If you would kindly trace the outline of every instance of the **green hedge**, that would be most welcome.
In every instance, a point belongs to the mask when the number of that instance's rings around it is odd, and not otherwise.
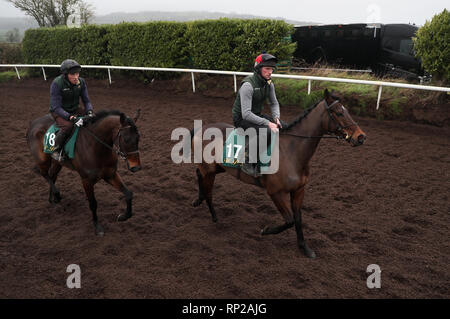
[[[23,42],[23,53],[26,64],[59,64],[64,60],[69,58],[74,59],[81,64],[101,65],[108,64],[109,60],[107,54],[107,44],[106,39],[107,27],[101,26],[90,25],[79,28],[72,28],[62,27],[50,28],[30,29],[25,32],[25,36]],[[95,69],[95,71],[88,71],[92,74],[102,72]],[[48,73],[58,73],[56,69]]]
[[[13,43],[0,43],[0,63],[3,64],[19,64],[23,63],[22,48],[21,44]]]
[[[201,69],[209,69],[239,71],[248,71],[252,69],[254,59],[264,50],[276,56],[281,60],[290,59],[295,49],[296,44],[283,40],[293,32],[293,27],[285,22],[277,20],[251,20],[225,19],[198,21],[188,23],[188,51],[191,57],[193,67]]]
[[[204,69],[250,71],[255,57],[264,50],[277,56],[281,60],[290,58],[297,44],[284,40],[293,32],[293,27],[285,22],[276,20],[253,20],[221,19],[190,22],[185,23],[179,22],[124,23],[116,25],[90,25],[79,28],[70,28],[64,27],[31,29],[26,31],[23,43],[23,51],[25,62],[32,64],[60,64],[64,59],[71,58],[77,60],[80,64],[103,65],[140,66],[178,68],[190,67]]]
[[[431,21],[426,21],[425,25],[419,29],[414,40],[414,47],[419,58],[421,58],[424,69],[435,76],[438,80],[442,80],[448,83],[450,79],[450,12],[445,9],[439,14],[434,16]]]
[[[132,66],[164,67],[169,68],[177,68],[186,66],[188,60],[186,49],[186,40],[184,36],[186,32],[186,24],[175,22],[155,22],[151,23],[126,23],[110,26],[108,30],[108,51],[111,65]]]

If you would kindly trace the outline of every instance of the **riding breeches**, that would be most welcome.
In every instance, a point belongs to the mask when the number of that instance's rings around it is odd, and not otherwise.
[[[61,133],[65,135],[69,135],[72,131],[74,124],[74,123],[61,117],[54,112],[50,112],[51,115],[55,121],[57,126],[61,131]],[[70,114],[73,115],[78,116],[82,114],[82,110],[79,108],[74,114]]]
[[[259,160],[259,153],[265,150],[263,149],[260,150],[259,139],[264,138],[266,138],[267,142],[267,148],[271,143],[271,132],[270,128],[266,125],[260,125],[247,121],[243,119],[241,119],[237,121],[234,121],[234,126],[237,128],[241,128],[245,130],[249,128],[255,128],[257,136],[257,155]],[[258,116],[265,118],[271,122],[275,123],[274,119],[268,115],[262,114]],[[280,120],[280,122],[284,127],[285,123]],[[246,140],[246,144],[250,143]],[[259,129],[265,129],[263,130],[259,131],[261,130]]]

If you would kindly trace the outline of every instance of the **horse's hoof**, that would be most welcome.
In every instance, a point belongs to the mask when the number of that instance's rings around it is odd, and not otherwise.
[[[202,202],[201,200],[197,199],[196,199],[192,202],[192,206],[194,207],[198,207]]]
[[[266,226],[262,229],[261,228],[260,235],[263,236],[268,234],[266,233],[268,228],[270,227]]]
[[[132,215],[125,214],[121,214],[117,217],[117,221],[122,222],[127,220],[132,217],[130,216]]]
[[[58,193],[54,194],[54,196],[55,202],[57,199],[58,202],[61,201],[62,197],[60,194],[61,193]]]
[[[305,246],[306,247],[303,247],[304,252],[307,257],[312,259],[316,258],[316,256],[315,252],[311,249],[309,247]]]
[[[103,237],[104,235],[104,231],[102,227],[101,226],[97,226],[96,229],[96,235],[100,237]]]

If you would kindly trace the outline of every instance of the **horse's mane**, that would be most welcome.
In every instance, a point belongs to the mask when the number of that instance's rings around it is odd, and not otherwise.
[[[124,115],[127,123],[128,125],[137,130],[137,128],[133,120],[127,116],[122,112],[118,110],[102,110],[98,112],[96,112],[94,117],[88,120],[88,123],[92,125],[99,122],[109,116],[117,115],[118,116]]]
[[[313,105],[308,108],[300,115],[294,120],[286,126],[281,129],[280,132],[285,132],[289,130],[304,119],[323,99],[322,99],[318,101]]]
[[[299,116],[292,122],[285,127],[284,127],[279,131],[281,132],[285,132],[287,131],[303,120],[303,119],[307,117],[307,116],[323,99],[318,100],[315,104],[311,106],[307,109]],[[338,95],[337,95],[332,91],[330,94],[330,95],[334,100],[338,100],[340,99]]]

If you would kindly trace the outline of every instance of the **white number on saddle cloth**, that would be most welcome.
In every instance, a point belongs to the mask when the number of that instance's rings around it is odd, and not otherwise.
[[[230,158],[232,157],[236,158],[237,159],[242,148],[242,145],[236,145],[228,144],[227,147],[227,157]],[[232,147],[233,145],[236,150],[233,157],[233,155],[232,152]]]
[[[55,144],[55,137],[56,137],[55,133],[50,133],[52,134],[46,133],[45,138],[45,144],[47,144],[47,142],[50,146],[54,146]]]

